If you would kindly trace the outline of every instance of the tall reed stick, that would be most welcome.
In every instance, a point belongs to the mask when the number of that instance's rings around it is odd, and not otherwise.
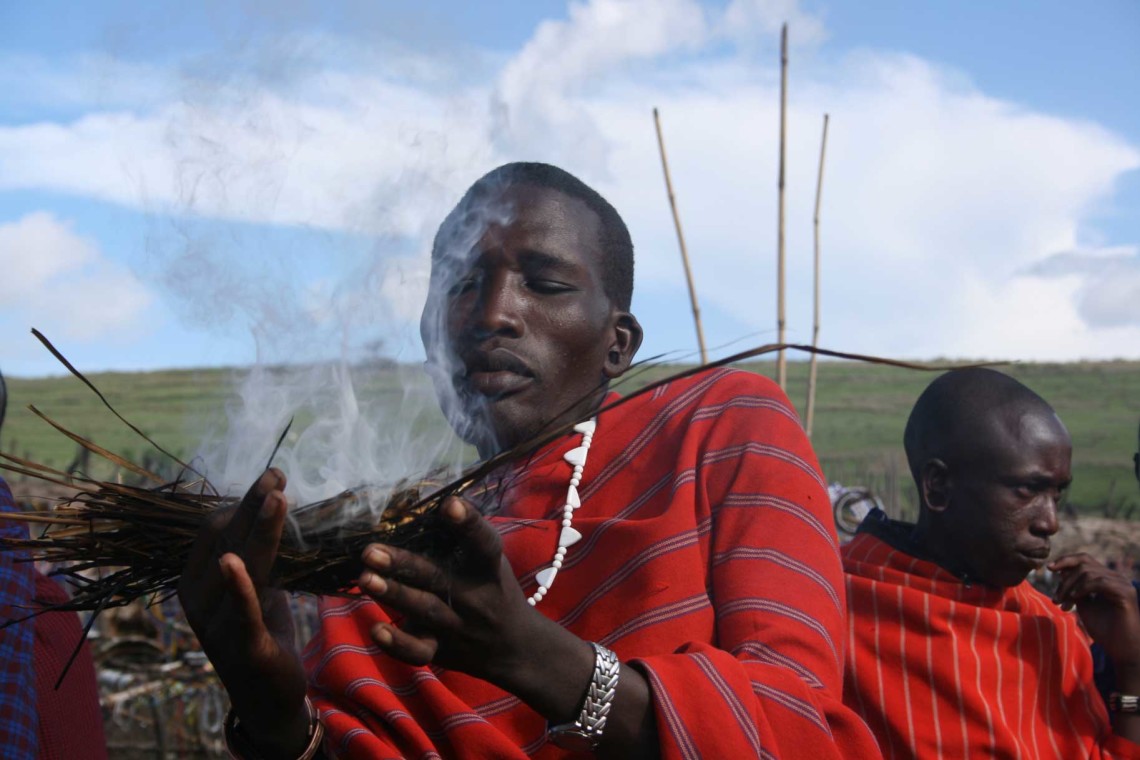
[[[781,344],[785,343],[785,174],[787,63],[787,23],[782,26],[781,39],[781,75],[778,198],[777,282],[777,343]],[[786,390],[787,380],[786,355],[781,349],[777,356],[777,381],[782,390]]]
[[[684,238],[667,161],[661,125],[657,108],[653,108],[653,114],[664,176],[668,198],[674,222],[689,293],[702,364],[708,361],[697,296],[687,253],[687,249]]]
[[[824,114],[821,147],[813,221],[814,253],[813,304],[813,323],[812,346],[817,348],[820,329],[820,208],[829,119],[828,114]],[[810,440],[812,433],[814,416],[817,374],[818,354],[811,353],[807,396],[805,431]]]

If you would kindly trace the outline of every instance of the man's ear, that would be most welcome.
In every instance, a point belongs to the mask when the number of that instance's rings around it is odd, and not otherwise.
[[[942,459],[932,458],[923,465],[921,472],[921,491],[924,503],[929,511],[939,513],[944,511],[949,507],[952,484],[949,468]]]
[[[607,350],[603,367],[603,374],[608,379],[615,379],[625,373],[631,364],[634,356],[642,343],[643,335],[643,330],[635,316],[628,312],[616,312],[614,319],[612,341]]]

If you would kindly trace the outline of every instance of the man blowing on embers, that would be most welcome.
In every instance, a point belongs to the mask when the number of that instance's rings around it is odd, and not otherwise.
[[[202,535],[179,590],[189,618],[231,696],[237,720],[231,743],[246,757],[297,758],[316,742],[315,714],[326,733],[323,751],[350,758],[557,758],[578,750],[614,758],[864,758],[878,755],[871,733],[841,702],[844,613],[841,570],[825,487],[815,459],[789,402],[770,381],[750,373],[723,370],[693,376],[607,412],[488,479],[500,486],[477,506],[455,497],[442,506],[461,551],[449,567],[389,546],[373,545],[364,552],[359,599],[324,601],[321,631],[299,658],[282,594],[265,587],[286,510],[281,472],[267,471],[237,510]],[[540,164],[511,164],[480,178],[442,225],[433,247],[433,275],[421,329],[442,405],[459,432],[486,457],[559,425],[587,419],[608,397],[606,384],[626,371],[643,335],[631,312],[632,245],[621,217],[598,194],[558,168]]]
[[[1130,581],[1086,555],[1065,556],[1048,564],[1062,578],[1052,601],[1024,581],[1029,571],[1046,563],[1052,536],[1058,529],[1058,503],[1070,481],[1071,440],[1064,426],[1049,404],[1016,380],[990,369],[953,370],[935,380],[918,399],[905,428],[905,448],[921,501],[917,526],[888,520],[880,512],[867,518],[854,540],[842,549],[851,621],[844,700],[867,720],[886,757],[952,758],[973,757],[1064,758],[1140,757],[1140,705],[1140,615]],[[1105,647],[1119,675],[1111,719],[1094,685],[1089,636]]]

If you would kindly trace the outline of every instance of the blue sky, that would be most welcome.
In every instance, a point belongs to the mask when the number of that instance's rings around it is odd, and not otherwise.
[[[683,279],[657,160],[649,109],[660,108],[710,346],[740,348],[773,337],[778,27],[791,24],[789,187],[789,337],[807,342],[810,335],[811,212],[822,113],[833,116],[822,214],[825,265],[823,346],[891,355],[1060,359],[1140,356],[1140,102],[1133,94],[1140,69],[1140,6],[1130,0],[1092,3],[796,2],[792,0],[595,0],[577,3],[223,3],[6,3],[0,11],[0,367],[14,375],[54,374],[59,368],[27,333],[38,326],[80,367],[90,370],[233,364],[381,351],[412,362],[420,358],[415,323],[426,280],[425,252],[435,225],[468,183],[499,162],[527,158],[559,163],[598,187],[626,215],[639,253],[635,310],[648,331],[644,354],[690,355],[696,349]]]

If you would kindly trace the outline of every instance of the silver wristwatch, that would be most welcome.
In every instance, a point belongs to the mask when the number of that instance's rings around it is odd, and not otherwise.
[[[590,642],[595,652],[595,664],[593,674],[578,719],[572,723],[548,726],[547,736],[552,743],[561,748],[576,752],[586,752],[596,750],[606,725],[608,714],[615,694],[620,673],[620,661],[612,651],[596,643]]]

